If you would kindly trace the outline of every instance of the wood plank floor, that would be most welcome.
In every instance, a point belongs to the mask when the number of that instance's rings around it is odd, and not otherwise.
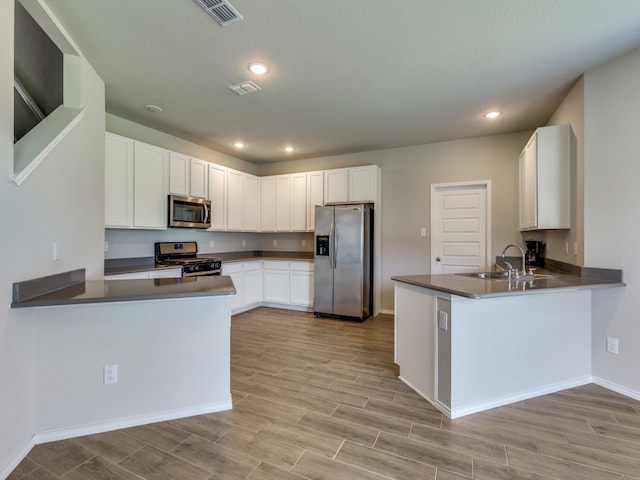
[[[503,480],[640,480],[640,403],[592,384],[454,420],[447,419],[398,380],[393,358],[393,321],[388,315],[358,323],[314,318],[311,314],[262,308],[232,317],[232,376],[233,410],[38,445],[8,478],[12,480],[83,479],[222,479],[279,480],[402,479],[459,480],[470,479]]]

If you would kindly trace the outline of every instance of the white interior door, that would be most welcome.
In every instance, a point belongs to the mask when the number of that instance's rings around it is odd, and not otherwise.
[[[480,181],[480,182],[448,184],[435,184],[431,186],[431,274],[442,274],[483,271],[488,269],[490,256],[490,181]]]

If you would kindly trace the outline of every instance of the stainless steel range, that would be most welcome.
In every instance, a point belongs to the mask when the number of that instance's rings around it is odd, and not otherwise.
[[[182,266],[183,272],[183,276],[187,277],[192,276],[221,275],[221,260],[214,258],[198,257],[197,252],[197,242],[157,242],[155,245],[155,260],[157,264],[164,265],[178,265]]]

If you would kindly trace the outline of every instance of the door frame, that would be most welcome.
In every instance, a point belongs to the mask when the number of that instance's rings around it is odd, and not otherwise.
[[[491,227],[492,223],[491,216],[491,180],[480,180],[476,181],[472,181],[430,184],[430,224],[431,232],[429,246],[430,250],[429,254],[430,260],[430,273],[435,272],[435,258],[433,254],[435,250],[434,232],[435,222],[434,213],[435,197],[437,193],[451,189],[460,189],[460,187],[467,187],[471,188],[478,187],[484,188],[486,192],[485,199],[485,251],[485,267],[488,267],[490,263],[491,247],[491,240],[492,236]]]

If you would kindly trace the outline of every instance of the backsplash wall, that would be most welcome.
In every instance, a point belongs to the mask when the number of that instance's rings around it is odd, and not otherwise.
[[[105,259],[145,257],[154,257],[154,242],[189,241],[197,241],[199,253],[216,253],[259,250],[280,251],[312,251],[313,233],[270,233],[238,232],[212,232],[194,229],[185,229],[174,228],[166,230],[139,230],[105,229]]]

